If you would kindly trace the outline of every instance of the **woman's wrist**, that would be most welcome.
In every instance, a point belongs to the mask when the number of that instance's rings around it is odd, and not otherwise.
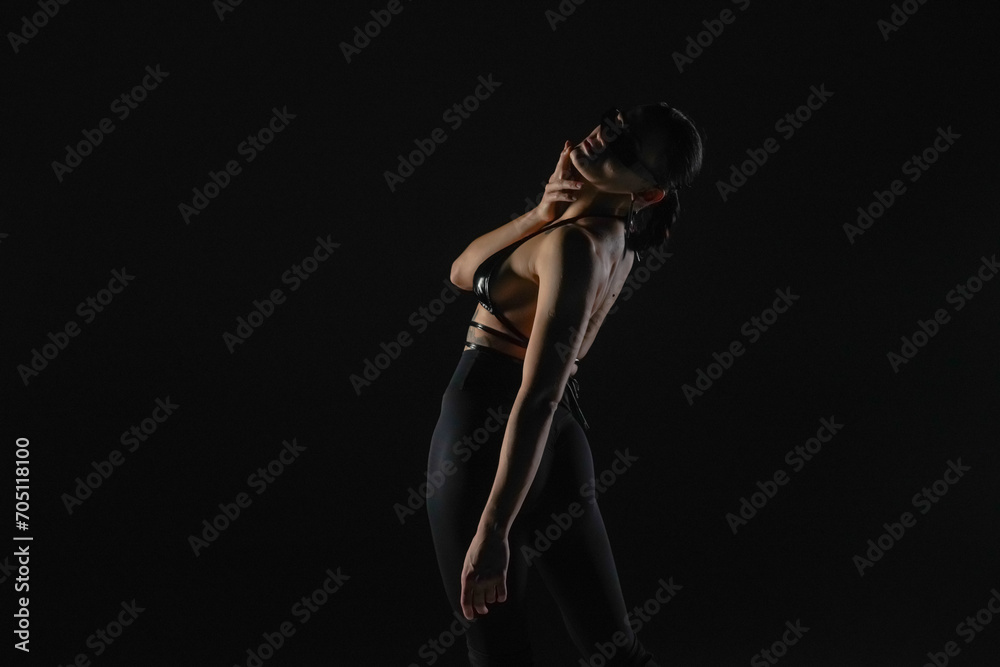
[[[503,523],[493,518],[484,515],[480,521],[477,531],[482,537],[490,537],[507,538],[508,532]]]
[[[546,224],[551,220],[545,220],[540,214],[537,206],[526,213],[522,219],[524,222],[526,227],[525,231],[529,233]]]

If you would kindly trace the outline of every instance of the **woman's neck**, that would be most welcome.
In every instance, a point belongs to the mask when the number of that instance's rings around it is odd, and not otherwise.
[[[578,199],[570,204],[560,218],[561,219],[583,216],[608,217],[618,217],[625,218],[628,214],[631,203],[631,196],[627,194],[609,193],[600,191],[585,183],[584,187],[580,190]]]

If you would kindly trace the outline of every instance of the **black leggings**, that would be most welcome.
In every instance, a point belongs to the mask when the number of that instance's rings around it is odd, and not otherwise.
[[[596,655],[594,665],[658,667],[634,635],[629,623],[615,563],[599,507],[592,495],[581,496],[581,487],[594,478],[593,456],[584,431],[571,413],[567,389],[556,411],[537,473],[509,533],[510,559],[507,576],[508,597],[504,603],[490,605],[488,614],[468,623],[460,613],[461,576],[466,553],[475,534],[496,474],[506,421],[520,385],[523,362],[496,351],[469,348],[462,353],[457,368],[443,396],[440,416],[433,434],[428,459],[428,476],[436,490],[426,499],[430,526],[447,597],[454,611],[469,626],[465,633],[472,666],[533,666],[526,623],[525,592],[529,568],[535,568],[561,610],[564,622],[586,665]]]

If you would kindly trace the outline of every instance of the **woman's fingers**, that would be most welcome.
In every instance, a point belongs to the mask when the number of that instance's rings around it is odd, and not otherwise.
[[[546,192],[557,190],[578,190],[582,188],[583,183],[579,181],[564,179],[551,181],[544,187]]]
[[[570,142],[565,140],[564,146],[559,156],[555,170],[550,177],[549,182],[559,179],[566,178],[571,167],[569,160],[569,155],[571,148]]]
[[[578,199],[578,192],[582,187],[582,182],[567,180],[556,180],[545,185],[545,192],[543,196],[545,201],[574,201]]]
[[[460,600],[462,611],[466,619],[473,620],[475,617],[473,606],[473,594],[474,590],[470,578],[467,576],[463,578],[463,582]]]
[[[566,145],[560,156],[559,165],[559,178],[566,179],[570,177],[570,172],[571,166],[569,157],[570,151],[569,142],[566,140]]]
[[[474,607],[479,614],[484,615],[488,613],[485,601],[485,590],[481,584],[477,584],[474,588]]]
[[[462,598],[461,603],[463,614],[468,620],[473,620],[476,613],[483,615],[489,613],[486,607],[485,590],[484,583],[475,581],[474,576],[467,577],[463,585]]]
[[[489,612],[487,605],[504,602],[507,596],[506,582],[504,577],[490,577],[486,579],[477,580],[474,574],[469,573],[463,580],[460,602],[463,614],[468,620],[473,620],[476,614],[484,615]]]

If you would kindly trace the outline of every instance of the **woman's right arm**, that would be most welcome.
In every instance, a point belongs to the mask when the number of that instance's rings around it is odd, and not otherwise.
[[[472,291],[475,270],[490,256],[496,251],[513,243],[555,219],[564,212],[569,203],[577,198],[575,192],[581,186],[580,182],[569,180],[573,171],[569,158],[571,146],[567,140],[557,163],[556,168],[550,177],[541,201],[535,208],[519,217],[475,239],[452,264],[450,275],[450,281],[462,290]]]

